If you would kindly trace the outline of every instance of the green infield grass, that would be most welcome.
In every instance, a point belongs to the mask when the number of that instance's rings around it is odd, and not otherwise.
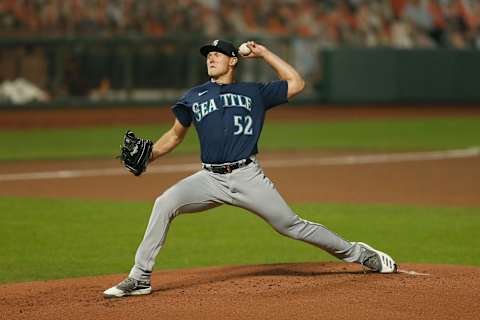
[[[339,150],[424,150],[458,148],[478,146],[480,139],[480,118],[436,118],[438,119],[407,120],[409,119],[344,122],[314,122],[294,123],[266,122],[259,144],[261,151],[290,150],[311,150],[320,149]],[[114,158],[118,153],[125,127],[97,127],[93,128],[14,130],[1,130],[4,152],[0,153],[0,160],[57,159],[98,158]],[[149,126],[129,127],[140,136],[152,139],[156,139],[167,130],[168,126]],[[198,139],[194,130],[190,130],[185,141],[175,150],[176,154],[199,152]]]
[[[141,202],[125,202],[12,198],[2,197],[0,201],[0,283],[120,273],[127,273],[132,265],[136,248],[143,236],[152,204]],[[436,208],[382,205],[303,204],[293,206],[299,215],[307,219],[321,223],[350,240],[361,240],[388,252],[400,262],[480,265],[480,238],[475,236],[480,228],[480,208]],[[262,220],[244,210],[228,206],[223,206],[207,212],[178,216],[172,225],[166,245],[157,259],[157,270],[218,265],[260,264],[336,260],[324,252],[310,245],[282,237],[274,231]]]

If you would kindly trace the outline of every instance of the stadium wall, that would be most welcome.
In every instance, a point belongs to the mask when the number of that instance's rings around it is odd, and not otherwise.
[[[480,70],[480,52],[476,50],[464,50],[442,49],[420,50],[370,49],[336,49],[324,51],[325,84],[321,93],[324,97],[324,101],[332,103],[355,103],[384,102],[389,103],[454,102],[466,103],[480,101],[480,89],[478,77]]]
[[[203,58],[198,52],[198,48],[208,40],[195,37],[187,38],[150,38],[146,37],[92,38],[37,38],[0,39],[0,86],[15,79],[26,79],[45,92],[49,98],[14,103],[3,95],[0,87],[0,106],[4,108],[34,107],[101,106],[164,105],[176,101],[186,89],[207,80]],[[293,101],[297,103],[330,104],[385,103],[480,103],[480,88],[478,84],[478,76],[480,69],[480,50],[440,49],[403,50],[388,48],[345,48],[327,49],[319,47],[312,38],[269,38],[255,39],[271,48],[298,68],[309,84],[304,94]],[[273,70],[259,60],[240,63],[238,81],[267,81],[276,77]],[[232,39],[237,45],[245,39]]]

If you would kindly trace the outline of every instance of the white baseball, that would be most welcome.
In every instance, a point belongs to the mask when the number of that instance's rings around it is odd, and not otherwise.
[[[250,54],[251,53],[251,49],[248,47],[246,43],[242,43],[239,48],[238,50],[239,52],[242,56],[246,56]]]

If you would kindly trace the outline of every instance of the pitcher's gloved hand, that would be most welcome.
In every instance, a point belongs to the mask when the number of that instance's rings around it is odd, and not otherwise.
[[[153,142],[149,140],[136,137],[132,131],[128,130],[127,131],[124,136],[123,144],[121,147],[121,153],[118,158],[120,158],[124,166],[131,172],[136,176],[141,175],[146,169],[152,152],[153,146]]]

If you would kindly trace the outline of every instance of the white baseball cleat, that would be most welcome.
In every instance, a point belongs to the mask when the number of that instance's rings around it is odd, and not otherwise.
[[[150,281],[141,281],[131,278],[127,278],[115,286],[105,290],[103,294],[105,298],[113,298],[127,296],[142,295],[151,294],[151,286]]]
[[[395,261],[387,254],[381,251],[375,249],[366,244],[361,242],[357,242],[361,249],[361,264],[367,267],[373,271],[381,273],[397,273],[397,265]]]

